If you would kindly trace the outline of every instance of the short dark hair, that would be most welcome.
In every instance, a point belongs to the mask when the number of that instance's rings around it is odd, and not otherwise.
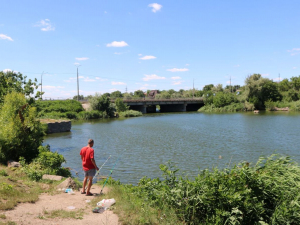
[[[90,144],[94,143],[94,140],[93,139],[89,139],[88,142],[88,144]]]

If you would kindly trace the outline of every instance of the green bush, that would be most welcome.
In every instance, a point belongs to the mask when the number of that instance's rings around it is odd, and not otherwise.
[[[233,168],[220,170],[215,167],[212,171],[206,170],[201,171],[194,181],[180,176],[176,176],[178,169],[174,168],[172,164],[160,166],[164,179],[152,179],[145,177],[141,179],[137,187],[133,189],[133,193],[146,201],[151,206],[160,209],[167,207],[174,209],[178,218],[186,224],[295,224],[300,224],[300,167],[288,157],[281,157],[277,155],[273,155],[267,158],[261,156],[257,163],[253,166],[246,162],[241,163]]]
[[[120,117],[135,117],[142,116],[142,113],[138,111],[132,110],[126,110],[128,111],[120,112]]]
[[[20,156],[23,156],[28,163],[30,161],[38,155],[38,146],[40,146],[43,140],[43,129],[39,121],[36,120],[36,109],[27,104],[25,97],[22,93],[13,92],[6,95],[4,99],[4,103],[1,109],[0,114],[0,162],[5,163],[9,160],[18,160]]]
[[[64,157],[56,152],[51,152],[50,150],[50,146],[48,145],[46,146],[41,146],[37,149],[39,149],[39,154],[30,164],[26,164],[24,157],[20,157],[20,162],[22,166],[22,170],[26,173],[29,178],[36,181],[40,180],[44,174],[59,175],[66,177],[71,176],[71,174],[69,170],[60,166],[62,163],[66,162]]]
[[[94,110],[90,111],[83,111],[78,113],[77,115],[77,119],[86,120],[90,119],[94,119],[103,118],[103,112],[97,111],[98,110]]]
[[[54,112],[58,112],[62,113],[69,112],[75,112],[77,113],[83,111],[83,107],[82,107],[81,103],[75,100],[64,100],[46,101],[42,101],[40,100],[35,102],[35,106],[37,107],[39,113],[40,112],[45,113]]]
[[[219,112],[217,113],[224,112],[235,112],[244,111],[244,104],[240,103],[232,103],[229,105],[227,105],[223,107],[217,107],[213,104],[209,105],[205,105],[198,110],[200,112]]]

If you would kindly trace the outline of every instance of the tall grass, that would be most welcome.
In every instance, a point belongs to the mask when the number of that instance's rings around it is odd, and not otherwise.
[[[186,224],[275,224],[300,224],[300,167],[288,157],[281,157],[277,155],[273,155],[267,158],[261,156],[257,163],[252,166],[248,163],[244,162],[229,169],[220,170],[216,168],[211,171],[207,170],[201,171],[197,177],[193,180],[180,176],[176,175],[178,169],[174,168],[172,164],[159,166],[163,173],[164,179],[152,179],[145,177],[142,179],[137,187],[131,187],[126,201],[131,201],[130,196],[135,199],[138,197],[140,202],[144,202],[149,207],[147,213],[151,212],[150,208],[156,212],[161,212],[167,208],[176,215],[176,220]],[[147,224],[151,224],[149,220]]]
[[[202,107],[197,111],[202,112],[233,112],[244,111],[244,107],[245,108],[243,103],[230,103],[232,104],[222,107],[217,107],[213,104],[209,105],[206,105]]]
[[[142,113],[138,111],[132,110],[127,110],[123,112],[118,113],[120,114],[120,117],[135,117],[142,116]]]

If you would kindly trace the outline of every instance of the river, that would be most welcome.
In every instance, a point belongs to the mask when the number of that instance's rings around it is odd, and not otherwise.
[[[153,178],[161,176],[159,165],[170,160],[180,169],[179,174],[183,173],[190,177],[196,176],[200,170],[212,168],[216,166],[221,169],[242,161],[256,162],[260,156],[266,156],[276,153],[291,156],[295,161],[300,162],[300,140],[299,136],[300,114],[289,112],[265,112],[258,114],[253,114],[253,112],[241,113],[212,114],[193,112],[186,112],[182,113],[164,113],[146,114],[141,117],[122,119],[104,119],[88,121],[73,121],[71,132],[47,135],[43,144],[49,144],[52,150],[60,153],[68,160],[63,166],[71,167],[73,175],[82,179],[81,161],[79,153],[82,146],[86,146],[89,138],[94,139],[95,158],[99,168],[111,154],[111,157],[99,174],[107,176],[113,168],[112,178],[119,179],[122,183],[137,184],[140,178],[146,176]]]

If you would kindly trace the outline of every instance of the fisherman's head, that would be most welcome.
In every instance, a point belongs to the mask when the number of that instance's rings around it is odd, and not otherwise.
[[[88,145],[91,147],[93,147],[94,143],[94,140],[93,139],[89,139],[88,141]]]

